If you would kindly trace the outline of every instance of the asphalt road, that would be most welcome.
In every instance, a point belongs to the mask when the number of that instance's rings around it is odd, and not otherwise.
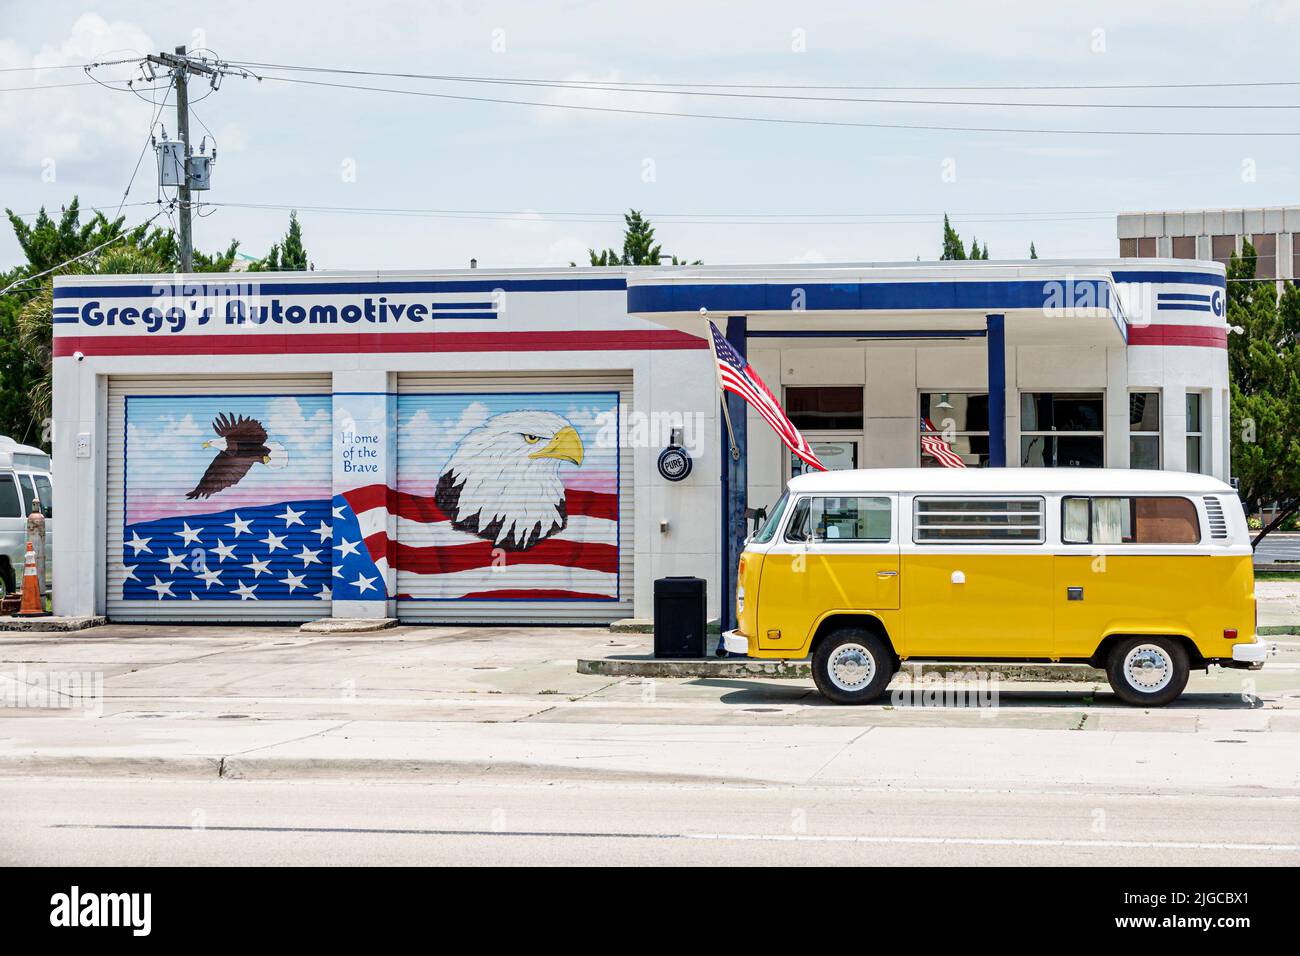
[[[538,777],[491,783],[465,778],[422,783],[0,779],[0,865],[41,864],[80,865],[523,865],[1010,864],[1037,866],[1095,864],[1176,866],[1293,865],[1300,861],[1300,797],[1272,794],[1223,796],[1084,792],[1052,789],[1000,791],[978,789],[743,786],[602,782],[558,783]]]

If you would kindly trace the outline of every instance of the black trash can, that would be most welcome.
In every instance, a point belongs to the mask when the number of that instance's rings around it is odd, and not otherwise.
[[[707,635],[706,580],[696,577],[685,576],[661,578],[654,582],[654,657],[670,659],[701,658],[705,656]]]

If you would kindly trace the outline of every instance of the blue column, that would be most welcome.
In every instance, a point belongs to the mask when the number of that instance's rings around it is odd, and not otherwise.
[[[1004,316],[1000,314],[988,314],[986,318],[987,333],[986,337],[988,382],[989,446],[989,467],[1005,467],[1007,463],[1006,432],[1006,361]]]
[[[735,602],[737,584],[736,567],[747,533],[745,514],[747,502],[747,427],[746,404],[737,396],[727,393],[726,399],[737,446],[740,451],[739,459],[733,458],[725,421],[721,421],[721,526],[720,620],[723,630],[736,627]],[[730,316],[727,321],[726,339],[742,357],[747,356],[747,316]]]

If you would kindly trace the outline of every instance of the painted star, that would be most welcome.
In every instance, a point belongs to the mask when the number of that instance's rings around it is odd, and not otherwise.
[[[185,545],[197,542],[203,529],[191,529],[187,522],[183,522],[183,526],[181,531],[173,532],[178,536],[182,537],[182,544]]]
[[[206,568],[198,575],[205,583],[205,590],[209,589],[214,583],[219,585],[221,584],[220,577],[222,571],[217,569]]]
[[[161,601],[164,596],[177,597],[171,590],[172,582],[164,582],[154,575],[154,584],[147,586],[147,589],[153,591],[157,594],[157,598]]]
[[[315,595],[318,599],[327,601],[332,599],[332,594],[331,589],[327,586],[322,586],[321,590]]]
[[[313,551],[308,549],[306,545],[303,545],[302,550],[296,557],[302,560],[305,568],[308,564],[319,563],[319,558],[320,550]]]
[[[359,541],[353,542],[344,538],[339,545],[333,547],[334,550],[340,550],[340,558],[344,558],[351,554],[359,554],[358,547]]]
[[[276,536],[273,532],[268,529],[268,534],[266,538],[261,539],[261,543],[266,544],[270,552],[274,552],[278,548],[285,548],[283,541],[285,536]]]
[[[340,565],[335,565],[331,568],[333,577],[340,578],[342,577],[342,569]]]
[[[137,531],[133,531],[133,536],[131,540],[125,543],[128,546],[133,548],[135,556],[138,556],[142,550],[151,554],[151,550],[148,546],[152,538],[142,538]]]
[[[251,533],[250,528],[252,521],[241,519],[235,512],[233,522],[225,526],[231,527],[234,531],[236,537],[243,533],[247,532]]]
[[[301,519],[305,511],[295,511],[288,504],[284,513],[275,516],[285,521],[286,529],[294,524],[303,524]]]
[[[344,519],[343,511],[344,505],[339,505],[332,508],[332,516],[336,519]]]
[[[167,557],[162,560],[168,565],[169,572],[175,573],[178,567],[184,564],[188,556],[183,552],[179,555],[173,554],[172,550],[168,547],[167,552]]]
[[[139,578],[134,573],[137,566],[128,566],[123,563],[124,581],[131,580],[139,581]]]
[[[374,577],[367,577],[359,572],[357,581],[351,582],[351,586],[356,587],[359,594],[364,594],[367,590],[376,589],[373,583],[378,578]]]
[[[244,567],[253,571],[256,579],[262,573],[269,573],[270,558],[260,559],[253,557],[252,562]]]
[[[318,534],[320,543],[322,543],[327,539],[332,537],[333,531],[332,527],[321,521],[319,527],[313,532]]]
[[[258,600],[254,594],[257,584],[250,585],[246,582],[240,582],[234,591],[239,595],[241,600]]]
[[[286,577],[280,582],[287,586],[290,593],[299,587],[305,587],[303,580],[303,576],[294,574],[291,572],[286,572]]]
[[[226,546],[219,538],[216,545],[212,550],[218,555],[219,562],[223,562],[228,558],[233,558],[235,550],[235,545]]]

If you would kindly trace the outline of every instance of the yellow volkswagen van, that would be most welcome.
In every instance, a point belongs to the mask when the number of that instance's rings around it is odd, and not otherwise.
[[[723,635],[726,649],[759,658],[802,659],[811,655],[815,681],[822,694],[838,703],[865,703],[882,695],[902,660],[1070,662],[1104,667],[1115,694],[1132,705],[1161,706],[1179,697],[1192,669],[1219,665],[1255,669],[1262,666],[1267,648],[1257,636],[1252,554],[1243,508],[1231,486],[1207,476],[1166,471],[996,468],[992,469],[887,469],[813,473],[793,478],[762,529],[749,540],[738,564],[737,629]]]

